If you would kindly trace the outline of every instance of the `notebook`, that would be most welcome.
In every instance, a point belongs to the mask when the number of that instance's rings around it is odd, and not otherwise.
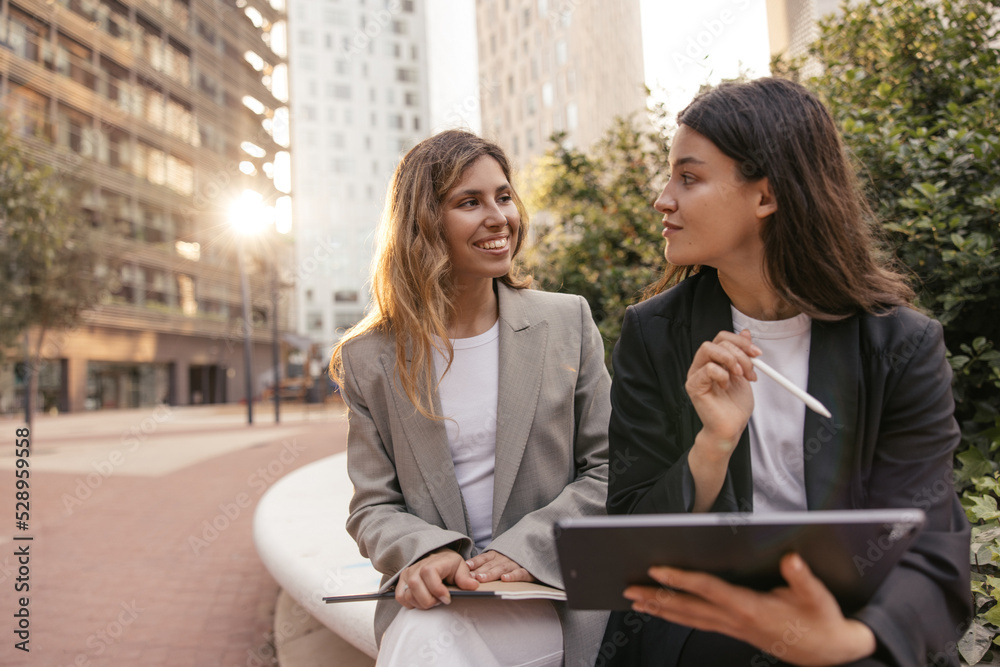
[[[566,599],[564,591],[542,584],[529,582],[510,582],[494,581],[480,584],[476,590],[463,590],[453,586],[448,586],[449,594],[453,597],[490,597],[507,600],[545,599],[561,601]],[[330,596],[322,598],[327,603],[373,600],[395,597],[394,588],[386,591],[350,595]]]

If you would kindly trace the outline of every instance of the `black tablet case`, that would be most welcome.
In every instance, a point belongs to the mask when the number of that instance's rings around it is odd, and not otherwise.
[[[570,608],[628,610],[631,603],[621,595],[626,586],[634,584],[659,585],[646,574],[650,566],[665,565],[713,573],[730,582],[765,591],[785,584],[778,567],[781,556],[796,550],[837,598],[845,614],[864,606],[922,528],[926,516],[920,509],[880,509],[870,510],[787,512],[764,514],[732,513],[642,515],[576,518],[560,521],[555,528],[556,546]]]

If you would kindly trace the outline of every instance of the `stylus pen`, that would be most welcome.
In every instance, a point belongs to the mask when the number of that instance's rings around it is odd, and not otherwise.
[[[764,362],[757,358],[751,358],[752,365],[773,379],[780,385],[805,403],[812,410],[828,418],[832,418],[830,411],[818,400],[803,390],[798,387],[774,369]]]

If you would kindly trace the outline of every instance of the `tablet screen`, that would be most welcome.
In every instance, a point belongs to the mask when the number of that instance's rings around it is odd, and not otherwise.
[[[634,584],[657,585],[646,573],[651,566],[660,565],[710,572],[730,582],[760,590],[768,590],[785,584],[778,567],[782,555],[796,550],[839,601],[845,614],[864,606],[922,528],[925,516],[918,508],[767,513],[722,513],[586,517],[560,521],[555,528],[556,545],[570,608],[628,610],[631,603],[621,595],[626,587]]]

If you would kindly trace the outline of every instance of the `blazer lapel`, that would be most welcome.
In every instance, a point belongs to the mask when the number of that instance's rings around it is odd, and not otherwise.
[[[859,405],[864,399],[859,370],[856,360],[860,358],[859,320],[856,316],[836,322],[812,321],[807,391],[827,407],[834,416],[830,420],[810,410],[806,411],[803,436],[803,451],[805,463],[805,482],[809,509],[840,508],[850,507],[850,472],[854,454],[854,444],[857,440]]]
[[[518,291],[497,283],[500,313],[499,358],[499,381],[493,504],[493,528],[496,532],[511,493],[519,468],[533,420],[540,391],[548,332],[548,323],[544,319],[532,322]]]
[[[429,419],[416,410],[398,381],[395,371],[396,363],[394,353],[390,351],[382,354],[381,362],[392,387],[396,414],[400,421],[405,439],[429,495],[432,499],[447,529],[465,533],[469,532],[462,499],[456,476],[443,421]],[[434,412],[440,414],[439,396],[434,392]],[[396,468],[398,477],[408,474],[407,470]],[[400,466],[400,457],[396,455],[396,465]]]

